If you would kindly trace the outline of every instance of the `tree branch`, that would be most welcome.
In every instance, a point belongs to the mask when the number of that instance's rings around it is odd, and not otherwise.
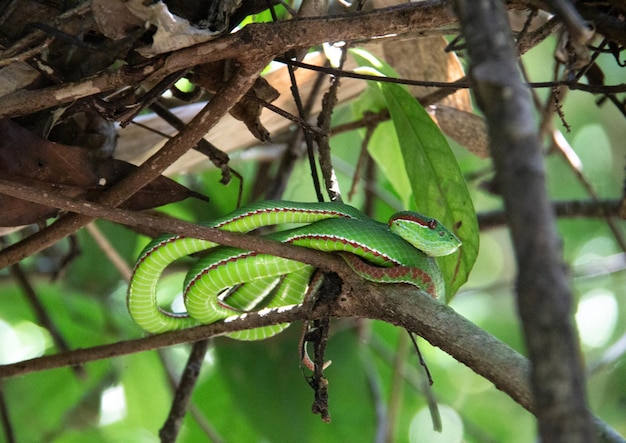
[[[470,72],[478,102],[488,122],[492,153],[497,175],[498,186],[502,193],[518,263],[517,292],[518,308],[532,365],[531,379],[540,433],[543,441],[570,443],[595,441],[590,413],[587,408],[582,364],[572,314],[572,296],[561,257],[560,242],[555,225],[555,215],[547,197],[541,143],[533,117],[530,95],[522,82],[517,66],[517,58],[504,9],[500,2],[491,0],[470,1],[456,0],[455,5],[466,40],[471,63]]]
[[[597,200],[583,200],[561,201],[551,202],[554,211],[557,217],[572,218],[596,218],[617,217],[621,218],[621,200]],[[500,210],[477,214],[480,228],[482,230],[505,225],[507,222],[507,212]]]
[[[224,245],[281,257],[306,263],[325,270],[333,270],[342,260],[336,256],[298,246],[286,244],[256,236],[239,234],[170,218],[157,216],[116,208],[111,208],[97,203],[79,200],[57,195],[46,190],[41,190],[30,186],[22,185],[0,178],[0,192],[13,196],[35,202],[41,202],[74,213],[70,214],[91,219],[99,218],[125,225],[146,228],[154,232],[170,233],[210,241]],[[4,257],[3,253],[11,248],[7,249],[0,252],[0,262]]]
[[[0,97],[0,117],[11,117],[30,114],[54,106],[70,103],[78,99],[114,90],[127,85],[133,85],[147,78],[162,78],[172,73],[198,65],[226,59],[235,59],[242,65],[249,64],[251,60],[269,60],[291,49],[316,46],[328,41],[347,41],[391,34],[401,34],[413,30],[436,29],[455,22],[446,1],[430,0],[417,3],[410,3],[386,9],[340,16],[311,18],[248,25],[238,32],[205,43],[180,50],[166,56],[158,57],[148,64],[140,67],[125,67],[113,72],[105,72],[78,82],[29,91],[23,90]]]
[[[175,392],[174,398],[172,404],[168,417],[159,432],[159,436],[162,442],[175,442],[178,436],[192,396],[193,391],[196,385],[205,356],[210,344],[210,340],[203,340],[194,343],[184,370]]]
[[[487,379],[527,410],[534,413],[529,377],[530,366],[525,357],[457,313],[451,308],[408,285],[378,284],[366,281],[355,275],[341,259],[337,270],[344,283],[344,292],[335,300],[313,307],[300,305],[295,307],[255,313],[210,324],[101,346],[42,357],[11,364],[0,366],[0,379],[45,370],[73,365],[191,342],[202,340],[230,332],[288,322],[326,318],[329,314],[333,317],[361,317],[381,320],[401,327],[419,335]],[[596,431],[608,442],[625,442],[607,425],[596,418]]]
[[[268,60],[257,60],[256,63],[248,63],[233,74],[226,85],[219,92],[210,103],[206,105],[186,127],[184,131],[169,139],[159,151],[147,160],[133,173],[121,180],[101,195],[97,202],[105,205],[116,206],[120,204],[144,186],[159,176],[163,171],[194,146],[221,118],[249,89],[257,78],[260,71],[266,64]],[[0,268],[17,262],[30,255],[46,248],[90,222],[93,218],[70,214],[61,218],[48,228],[44,229],[22,241],[3,250],[0,254]]]

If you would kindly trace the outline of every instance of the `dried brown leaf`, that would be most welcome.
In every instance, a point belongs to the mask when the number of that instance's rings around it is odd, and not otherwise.
[[[145,21],[128,12],[130,11],[122,0],[92,0],[92,5],[91,7],[93,15],[100,32],[107,37],[113,40],[119,40],[127,37],[137,29],[143,27]]]
[[[485,120],[481,117],[471,112],[467,112],[453,107],[439,105],[434,108],[434,119],[444,133],[474,154],[481,158],[485,158],[489,157],[489,141],[487,127]]]
[[[51,142],[35,135],[7,118],[0,121],[0,176],[6,179],[40,188],[44,192],[56,193],[68,197],[94,199],[102,192],[135,170],[135,166],[117,159],[95,157],[91,155],[89,150],[78,147]],[[204,198],[170,179],[160,176],[128,200],[122,206],[127,209],[140,210],[159,206],[191,197]],[[16,226],[42,221],[57,214],[58,209],[0,194],[0,226]]]
[[[233,107],[230,111],[231,115],[244,123],[253,135],[259,140],[264,142],[269,141],[269,132],[263,125],[260,120],[261,113],[263,110],[262,102],[266,102],[270,103],[278,98],[280,93],[263,78],[259,76],[253,86],[243,98],[237,103]],[[212,93],[217,92],[223,85],[230,75],[230,62],[226,60],[200,66],[194,68],[194,83]]]

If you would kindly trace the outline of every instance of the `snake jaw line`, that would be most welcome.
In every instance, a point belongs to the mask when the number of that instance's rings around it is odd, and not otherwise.
[[[389,229],[409,242],[415,247],[431,257],[437,257],[449,255],[453,253],[461,246],[461,242],[456,235],[436,219],[415,212],[405,211],[395,214],[390,218],[388,223]]]

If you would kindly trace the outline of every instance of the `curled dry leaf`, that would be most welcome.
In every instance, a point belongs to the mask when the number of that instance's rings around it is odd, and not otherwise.
[[[453,107],[439,105],[431,107],[429,112],[444,134],[448,136],[477,156],[481,158],[487,158],[489,155],[489,142],[487,126],[483,118],[471,112],[467,112]]]
[[[137,52],[146,57],[152,57],[156,55],[177,50],[183,48],[208,41],[221,34],[223,30],[210,31],[208,28],[202,29],[192,26],[189,21],[170,12],[166,4],[162,2],[151,4],[146,6],[142,0],[130,0],[123,3],[132,14],[143,22],[147,26],[152,25],[156,27],[156,32],[153,36],[153,41],[151,46],[139,48]]]
[[[260,120],[261,113],[263,109],[262,102],[266,102],[271,103],[279,97],[280,93],[263,78],[259,77],[245,96],[229,111],[232,116],[243,122],[254,136],[261,141],[265,142],[269,140],[269,132],[263,125]],[[194,70],[194,74],[193,79],[194,83],[211,93],[216,93],[224,84],[231,74],[230,63],[228,60],[197,66]]]
[[[234,117],[243,122],[254,136],[262,142],[266,142],[270,141],[270,133],[263,125],[260,120],[261,113],[263,109],[261,102],[266,102],[270,103],[278,98],[279,94],[265,79],[259,77],[255,82],[253,86],[229,112]]]
[[[40,188],[44,192],[57,193],[67,197],[94,199],[102,192],[133,171],[136,167],[123,161],[109,158],[98,158],[91,155],[88,149],[51,142],[37,136],[10,120],[4,118],[0,123],[0,176],[5,179]],[[165,177],[161,176],[146,186],[121,206],[128,209],[140,210],[159,206],[191,197],[204,198]],[[0,226],[16,226],[39,222],[57,215],[58,209],[26,201],[12,196],[0,195]]]
[[[145,21],[133,14],[129,14],[129,9],[124,1],[120,0],[92,0],[92,5],[91,7],[94,19],[100,31],[105,36],[113,40],[120,40],[125,38],[132,34],[135,30],[144,26]]]

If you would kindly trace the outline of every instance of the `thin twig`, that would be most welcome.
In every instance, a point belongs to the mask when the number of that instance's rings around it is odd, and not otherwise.
[[[24,295],[36,317],[38,324],[45,328],[49,332],[56,347],[62,352],[67,352],[70,348],[67,342],[48,313],[45,307],[41,301],[37,293],[31,284],[27,276],[23,271],[20,264],[15,264],[10,267],[11,274],[20,286]],[[85,375],[83,368],[79,366],[73,366],[72,368],[76,375],[81,377]]]
[[[418,80],[393,77],[383,77],[375,75],[363,74],[352,71],[347,71],[342,69],[325,66],[312,65],[307,63],[281,59],[276,60],[286,64],[320,72],[340,78],[344,77],[349,78],[371,81],[399,84],[403,85],[442,88],[465,89],[472,87],[472,83],[466,80],[449,82]]]
[[[262,60],[248,65],[235,72],[220,92],[194,118],[185,129],[169,140],[165,144],[159,151],[147,160],[134,172],[100,195],[97,201],[104,204],[115,206],[120,204],[144,186],[159,176],[162,172],[196,144],[246,92],[253,84],[260,71],[266,63]],[[68,214],[50,226],[20,242],[5,249],[0,254],[0,268],[7,266],[46,248],[90,222],[93,218],[72,214]]]
[[[129,281],[132,273],[132,269],[126,262],[115,248],[98,227],[95,223],[89,223],[85,228],[100,249],[126,282]]]
[[[191,401],[188,405],[188,411],[192,416],[196,423],[213,443],[224,443],[224,441],[217,431],[211,424],[205,414]],[[176,390],[177,384],[177,380],[174,374],[174,366],[178,366],[173,364],[172,359],[168,358],[168,353],[160,349],[159,354],[167,371],[170,385],[173,391]]]
[[[171,408],[166,421],[159,432],[160,441],[164,443],[176,441],[196,383],[199,375],[202,364],[210,343],[210,340],[202,340],[193,344],[188,360],[175,393]]]
[[[12,423],[9,414],[8,406],[5,400],[4,391],[4,386],[0,381],[0,422],[2,426],[4,436],[7,443],[15,443],[16,441]]]
[[[307,125],[305,126],[299,125],[302,130],[294,131],[288,142],[273,181],[266,193],[266,198],[271,199],[280,199],[283,194],[284,190],[298,160],[300,160],[303,154],[303,150],[301,147],[304,135],[308,131],[314,132],[320,130],[316,127],[309,124],[306,120],[293,116]],[[312,88],[311,89],[304,108],[304,114],[307,118],[311,115],[311,110],[323,84],[325,77],[321,74],[316,77]]]
[[[316,165],[312,134],[303,127],[302,126],[303,135],[307,151],[307,156],[310,168],[311,177],[318,201],[324,201],[324,198],[322,194]],[[293,66],[288,64],[288,71],[291,84],[291,91],[300,118],[305,120],[307,116],[304,109],[298,87]]]
[[[260,314],[255,312],[247,314],[245,319],[239,319],[232,321],[220,321],[212,324],[140,338],[132,340],[120,341],[114,343],[64,352],[0,366],[0,379],[36,372],[69,366],[81,365],[85,363],[105,359],[146,351],[154,350],[190,342],[194,342],[236,331],[282,323],[300,320],[308,316],[311,310],[302,306],[296,306],[289,309],[277,309],[269,313]]]
[[[595,201],[589,200],[577,200],[575,201],[562,201],[552,202],[553,209],[555,210],[557,217],[566,218],[593,218],[620,217],[620,210],[621,200],[599,200]],[[507,225],[507,216],[504,210],[495,210],[497,211],[485,212],[478,214],[478,218],[480,229],[483,230],[495,227]]]

